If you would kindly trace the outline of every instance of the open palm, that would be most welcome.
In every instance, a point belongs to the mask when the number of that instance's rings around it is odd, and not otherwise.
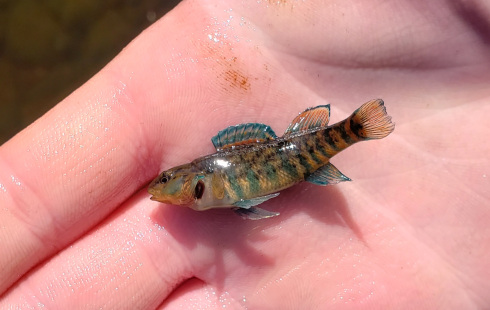
[[[476,1],[391,1],[277,1],[185,1],[133,41],[114,61],[51,111],[0,148],[0,306],[66,308],[144,308],[187,309],[244,308],[248,309],[481,308],[489,307],[490,193],[489,132],[490,98],[490,7]],[[257,221],[245,221],[229,210],[196,211],[150,201],[145,186],[162,170],[213,152],[210,138],[226,126],[249,122],[266,123],[279,135],[301,110],[330,101],[332,123],[344,119],[364,102],[381,97],[396,124],[395,132],[385,139],[360,143],[334,157],[332,163],[354,181],[324,188],[305,183],[282,192],[280,196],[263,204],[265,209],[282,213],[278,217]]]

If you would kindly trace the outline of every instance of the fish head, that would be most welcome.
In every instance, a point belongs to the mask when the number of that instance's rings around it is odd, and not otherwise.
[[[149,199],[169,204],[178,205],[192,205],[202,194],[204,183],[200,180],[204,178],[190,163],[167,170],[163,172],[149,184],[148,192],[153,196]]]

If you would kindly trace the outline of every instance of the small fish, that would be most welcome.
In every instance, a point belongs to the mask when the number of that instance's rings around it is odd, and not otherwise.
[[[276,212],[272,212],[256,207],[261,203],[278,196],[277,192],[304,181],[319,185],[333,184],[351,180],[330,163],[330,158],[356,142],[387,137],[394,129],[394,125],[387,114],[382,99],[376,99],[364,104],[345,120],[328,127],[330,113],[330,105],[323,105],[307,109],[296,117],[289,126],[282,137],[278,137],[269,126],[258,123],[250,123],[231,126],[221,131],[211,139],[218,152],[197,159],[189,163],[175,167],[163,172],[149,184],[148,192],[152,195],[151,199],[165,203],[186,206],[199,211],[215,208],[231,208],[242,217],[255,220],[280,215]]]

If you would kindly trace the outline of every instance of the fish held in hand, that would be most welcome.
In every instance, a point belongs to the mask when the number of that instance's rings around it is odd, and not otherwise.
[[[199,211],[215,208],[231,208],[245,219],[261,219],[275,216],[280,214],[262,209],[256,206],[279,195],[280,191],[303,181],[319,185],[327,185],[351,180],[330,163],[330,158],[346,148],[358,142],[373,139],[381,139],[393,132],[394,126],[381,98],[365,103],[346,119],[329,127],[330,105],[324,105],[307,109],[296,117],[289,126],[282,137],[278,137],[269,126],[258,123],[250,123],[231,126],[221,131],[211,139],[217,152],[197,159],[189,163],[172,168],[163,172],[149,184],[148,192],[152,195],[150,199],[169,204],[186,206]]]

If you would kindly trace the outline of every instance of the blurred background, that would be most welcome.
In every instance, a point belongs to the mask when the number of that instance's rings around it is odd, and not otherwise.
[[[115,56],[126,45],[143,30],[178,4],[179,0],[0,0],[0,145],[43,114],[91,77]]]

